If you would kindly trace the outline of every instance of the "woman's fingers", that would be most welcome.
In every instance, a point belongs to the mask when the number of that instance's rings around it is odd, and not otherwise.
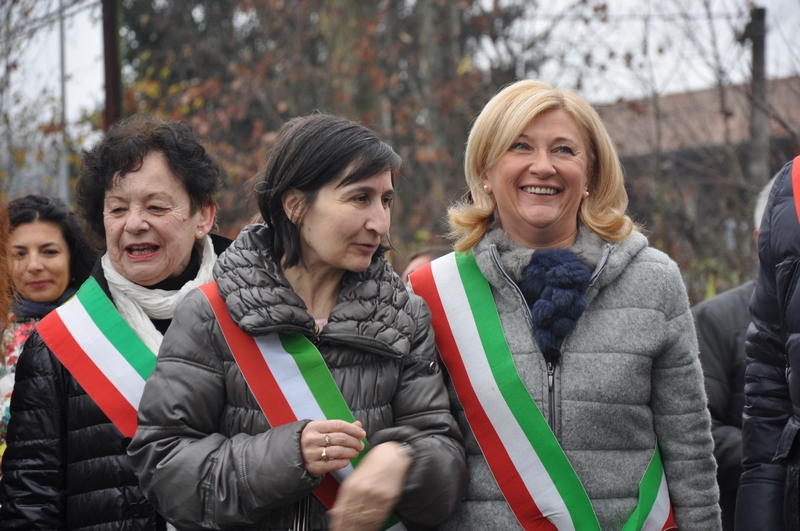
[[[367,435],[359,422],[349,423],[339,420],[327,421],[313,421],[308,423],[301,434],[301,451],[306,469],[311,475],[316,477],[329,472],[343,468],[348,465],[351,459],[355,458],[364,447],[363,438]]]
[[[357,468],[342,484],[333,507],[328,513],[331,519],[331,531],[339,531],[355,529],[364,530],[378,529],[388,518],[389,514],[400,499],[406,476],[413,462],[409,455],[398,452],[399,442],[387,442],[374,447],[364,457]]]

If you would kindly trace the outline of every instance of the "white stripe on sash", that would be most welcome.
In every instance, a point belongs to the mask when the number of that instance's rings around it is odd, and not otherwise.
[[[277,333],[271,333],[266,335],[253,337],[257,346],[294,414],[297,419],[325,420],[326,418],[294,359],[284,348]],[[353,465],[349,464],[347,466],[331,473],[338,482],[342,483],[354,470]]]
[[[671,504],[669,496],[668,487],[665,475],[662,469],[661,481],[655,502],[642,527],[642,531],[662,531],[671,511]]]
[[[96,325],[78,298],[76,297],[55,310],[75,341],[98,368],[134,409],[138,411],[140,400],[143,392],[145,381]]]
[[[538,456],[522,430],[499,390],[488,363],[473,315],[470,311],[462,311],[470,307],[453,253],[431,263],[432,273],[449,324],[474,391],[528,490],[539,508],[552,506],[553,510],[544,515],[561,531],[574,531],[574,525],[564,502]]]

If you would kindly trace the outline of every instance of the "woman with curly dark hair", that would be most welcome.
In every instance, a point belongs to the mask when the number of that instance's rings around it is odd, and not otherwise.
[[[0,519],[5,529],[166,529],[166,524],[143,495],[125,453],[136,427],[138,406],[145,380],[152,369],[162,340],[176,307],[193,288],[209,281],[217,255],[230,241],[209,234],[215,221],[215,197],[222,184],[222,170],[187,124],[136,115],[114,125],[99,143],[85,154],[75,194],[80,213],[98,242],[104,242],[104,252],[74,297],[42,319],[25,345],[17,367],[0,496]]]
[[[10,413],[9,408],[14,382],[15,364],[25,342],[39,320],[74,294],[77,289],[88,277],[96,257],[95,251],[88,246],[74,215],[63,201],[39,195],[29,195],[9,202],[8,207],[10,226],[9,242],[11,278],[16,294],[2,339],[3,358],[0,368],[0,459],[3,453]]]

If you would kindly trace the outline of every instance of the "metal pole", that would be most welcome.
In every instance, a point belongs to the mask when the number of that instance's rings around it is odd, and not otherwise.
[[[60,77],[61,99],[61,108],[60,119],[62,131],[59,146],[59,160],[57,184],[57,196],[61,198],[69,205],[68,168],[68,158],[66,137],[67,133],[66,128],[67,123],[66,118],[66,83],[65,50],[64,11],[63,0],[59,0],[59,20],[60,42]]]
[[[106,130],[121,117],[122,110],[120,61],[119,55],[118,36],[118,11],[117,0],[102,0],[104,55],[105,87],[105,106],[103,129]]]
[[[753,8],[751,12],[751,18],[748,28],[747,36],[751,42],[752,48],[751,113],[749,163],[749,177],[751,182],[760,186],[768,181],[770,177],[770,151],[769,124],[765,67],[765,43],[766,31],[765,18],[766,8]]]

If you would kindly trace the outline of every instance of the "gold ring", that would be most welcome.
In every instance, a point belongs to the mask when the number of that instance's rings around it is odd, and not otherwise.
[[[325,447],[328,447],[330,445],[330,441],[329,434],[325,434]]]
[[[323,462],[327,462],[329,458],[328,457],[326,452],[327,448],[323,448],[321,456],[321,459]]]

